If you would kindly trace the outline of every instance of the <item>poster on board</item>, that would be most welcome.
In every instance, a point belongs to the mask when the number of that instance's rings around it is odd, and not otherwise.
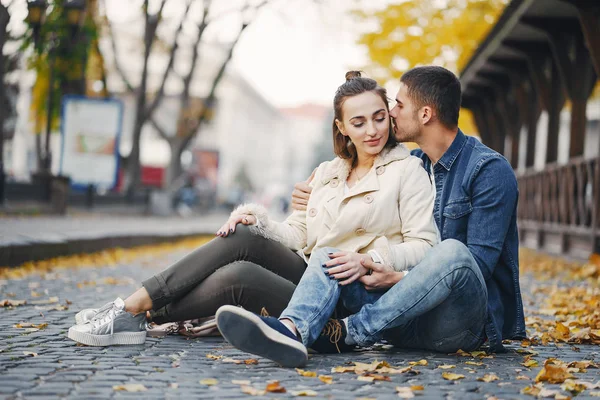
[[[119,166],[119,156],[118,152],[123,113],[123,103],[117,99],[106,99],[88,98],[80,96],[65,96],[62,100],[62,115],[61,132],[62,140],[60,162],[60,174],[70,176],[73,187],[81,187],[93,185],[97,188],[109,190],[116,186]]]

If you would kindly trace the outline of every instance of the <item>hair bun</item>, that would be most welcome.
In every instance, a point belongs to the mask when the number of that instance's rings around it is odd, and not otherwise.
[[[352,79],[361,78],[361,72],[359,71],[348,71],[345,75],[345,77],[346,81],[350,81]]]

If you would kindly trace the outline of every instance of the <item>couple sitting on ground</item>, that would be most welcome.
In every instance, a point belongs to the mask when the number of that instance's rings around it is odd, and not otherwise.
[[[457,126],[462,93],[458,79],[449,70],[434,66],[412,68],[402,76],[394,107],[390,111],[385,89],[357,72],[349,72],[334,96],[333,140],[336,159],[321,164],[307,183],[297,184],[293,196],[294,212],[282,223],[270,220],[265,209],[252,203],[238,207],[212,240],[162,272],[142,282],[143,286],[124,301],[119,299],[98,309],[80,311],[78,324],[69,329],[69,338],[86,345],[139,344],[145,341],[147,320],[162,323],[216,315],[218,328],[225,339],[239,349],[270,359],[285,367],[303,366],[307,361],[307,348],[326,353],[370,346],[382,339],[398,347],[450,352],[476,349],[487,342],[490,351],[503,351],[502,340],[525,338],[525,327],[519,280],[516,214],[518,192],[515,175],[506,159],[474,138],[465,136]],[[416,142],[421,148],[410,152],[401,142]],[[257,315],[265,307],[273,316]]]

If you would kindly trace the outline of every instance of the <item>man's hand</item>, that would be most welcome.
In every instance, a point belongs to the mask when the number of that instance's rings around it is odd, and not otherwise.
[[[361,263],[362,260],[371,260],[371,256],[352,252],[337,252],[329,254],[331,260],[323,265],[325,268],[329,268],[327,272],[331,278],[338,280],[341,286],[347,285],[355,281],[368,272],[368,269],[364,267]]]
[[[373,262],[370,258],[361,260],[362,266],[372,271],[372,275],[364,275],[358,280],[365,285],[366,290],[378,290],[390,288],[404,278],[404,272],[397,272],[392,267]]]
[[[239,215],[231,218],[217,231],[216,236],[225,237],[235,232],[236,224],[240,223],[244,225],[255,225],[257,222],[256,217],[252,215]]]
[[[309,185],[312,181],[316,172],[316,168],[307,180],[303,182],[296,183],[293,190],[292,195],[292,200],[291,204],[293,209],[299,211],[306,211],[308,202],[312,189]]]

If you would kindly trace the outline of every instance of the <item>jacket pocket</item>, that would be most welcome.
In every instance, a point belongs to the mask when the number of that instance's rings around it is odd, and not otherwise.
[[[443,209],[444,222],[443,231],[443,238],[452,238],[460,241],[466,243],[468,219],[473,209],[470,198],[461,198],[461,199],[450,201]]]

